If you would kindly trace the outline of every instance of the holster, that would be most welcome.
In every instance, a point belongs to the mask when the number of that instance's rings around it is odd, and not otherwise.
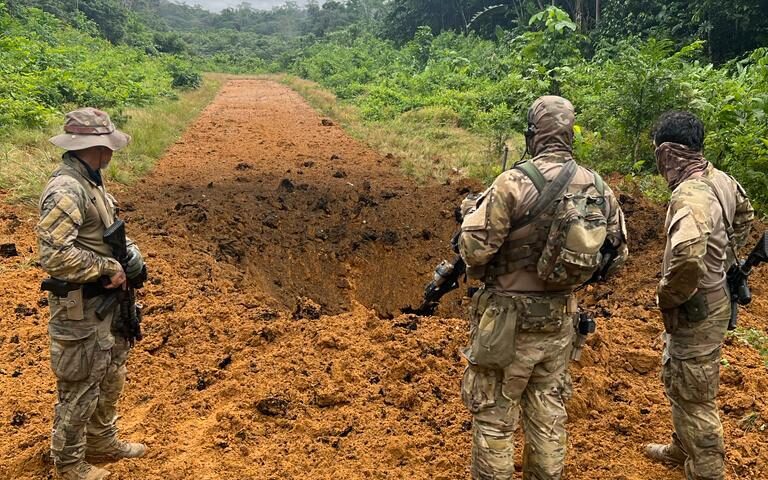
[[[684,316],[685,320],[691,323],[697,323],[706,319],[709,315],[709,305],[707,297],[703,291],[699,290],[686,302],[680,306],[681,312]]]
[[[687,301],[678,307],[661,311],[666,332],[672,334],[683,324],[689,326],[700,322],[704,320],[708,317],[710,312],[708,295],[704,292],[699,290]]]
[[[101,283],[95,282],[84,284],[69,282],[51,277],[43,280],[41,284],[41,290],[49,292],[54,295],[54,301],[67,309],[67,318],[70,320],[83,320],[85,317],[85,311],[84,301],[107,293],[108,291]]]

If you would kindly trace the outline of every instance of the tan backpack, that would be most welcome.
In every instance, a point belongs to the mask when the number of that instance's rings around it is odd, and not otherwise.
[[[593,172],[594,184],[583,187],[572,186],[571,182],[577,170],[577,164],[572,160],[564,164],[563,169],[552,182],[548,182],[533,162],[529,161],[514,166],[530,178],[539,193],[539,198],[522,225],[517,228],[537,221],[541,215],[541,220],[551,220],[549,231],[543,250],[536,265],[536,270],[540,279],[551,285],[566,287],[582,284],[591,278],[599,267],[602,257],[600,250],[607,236],[607,225],[604,182],[598,174]],[[598,196],[588,194],[589,187],[593,185]]]

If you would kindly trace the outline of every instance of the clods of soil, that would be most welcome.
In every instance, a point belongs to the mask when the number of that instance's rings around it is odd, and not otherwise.
[[[469,478],[470,417],[460,402],[458,387],[464,364],[459,352],[468,339],[461,290],[447,297],[434,318],[400,315],[400,307],[417,304],[436,263],[451,256],[449,241],[456,227],[452,211],[467,192],[482,188],[476,183],[456,178],[447,185],[419,184],[401,174],[389,160],[356,141],[308,107],[298,94],[276,83],[260,80],[231,80],[149,176],[129,189],[112,189],[123,204],[129,232],[146,254],[151,277],[140,297],[146,308],[145,339],[134,347],[128,363],[129,376],[120,407],[121,436],[148,443],[148,457],[109,465],[115,479],[452,479]],[[653,302],[662,245],[663,208],[644,201],[636,192],[621,192],[628,216],[633,257],[618,278],[583,292],[582,304],[598,313],[598,332],[589,339],[580,363],[573,366],[575,394],[570,404],[568,478],[579,480],[683,480],[682,470],[649,462],[641,455],[643,442],[668,440],[671,423],[659,376],[662,325]],[[19,256],[0,259],[0,478],[39,480],[51,478],[52,470],[48,449],[55,390],[48,359],[46,298],[37,290],[43,274],[35,265],[34,211],[5,206],[0,219],[0,241],[16,244]],[[725,344],[720,405],[725,429],[729,478],[768,479],[768,402],[768,372],[757,351],[732,338]],[[742,317],[742,325],[762,327],[768,308],[766,273],[760,271],[752,281],[756,301]]]

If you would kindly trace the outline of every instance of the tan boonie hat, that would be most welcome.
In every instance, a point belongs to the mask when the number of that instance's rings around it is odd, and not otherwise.
[[[51,143],[69,151],[75,151],[97,146],[103,146],[115,151],[124,148],[131,140],[130,136],[116,129],[107,113],[97,109],[88,107],[69,112],[65,116],[64,134],[58,135],[48,139]]]

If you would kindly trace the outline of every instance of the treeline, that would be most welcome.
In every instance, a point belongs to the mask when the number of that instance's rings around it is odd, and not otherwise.
[[[549,6],[555,6],[566,12],[588,41],[586,55],[591,56],[601,48],[629,37],[666,39],[679,48],[698,40],[705,41],[703,53],[716,64],[721,64],[766,44],[768,40],[768,2],[761,0],[730,0],[727,6],[716,0],[689,1],[685,0],[349,0],[313,1],[303,8],[290,1],[271,10],[255,10],[247,1],[218,13],[169,0],[5,0],[12,15],[25,7],[38,7],[80,29],[94,25],[96,32],[114,44],[123,44],[142,49],[149,54],[166,53],[203,57],[207,62],[204,67],[229,71],[284,70],[290,67],[305,48],[335,32],[351,28],[361,30],[401,45],[411,40],[421,26],[428,26],[435,35],[445,31],[475,35],[484,39],[496,39],[500,30],[520,35],[527,31],[532,17]]]

